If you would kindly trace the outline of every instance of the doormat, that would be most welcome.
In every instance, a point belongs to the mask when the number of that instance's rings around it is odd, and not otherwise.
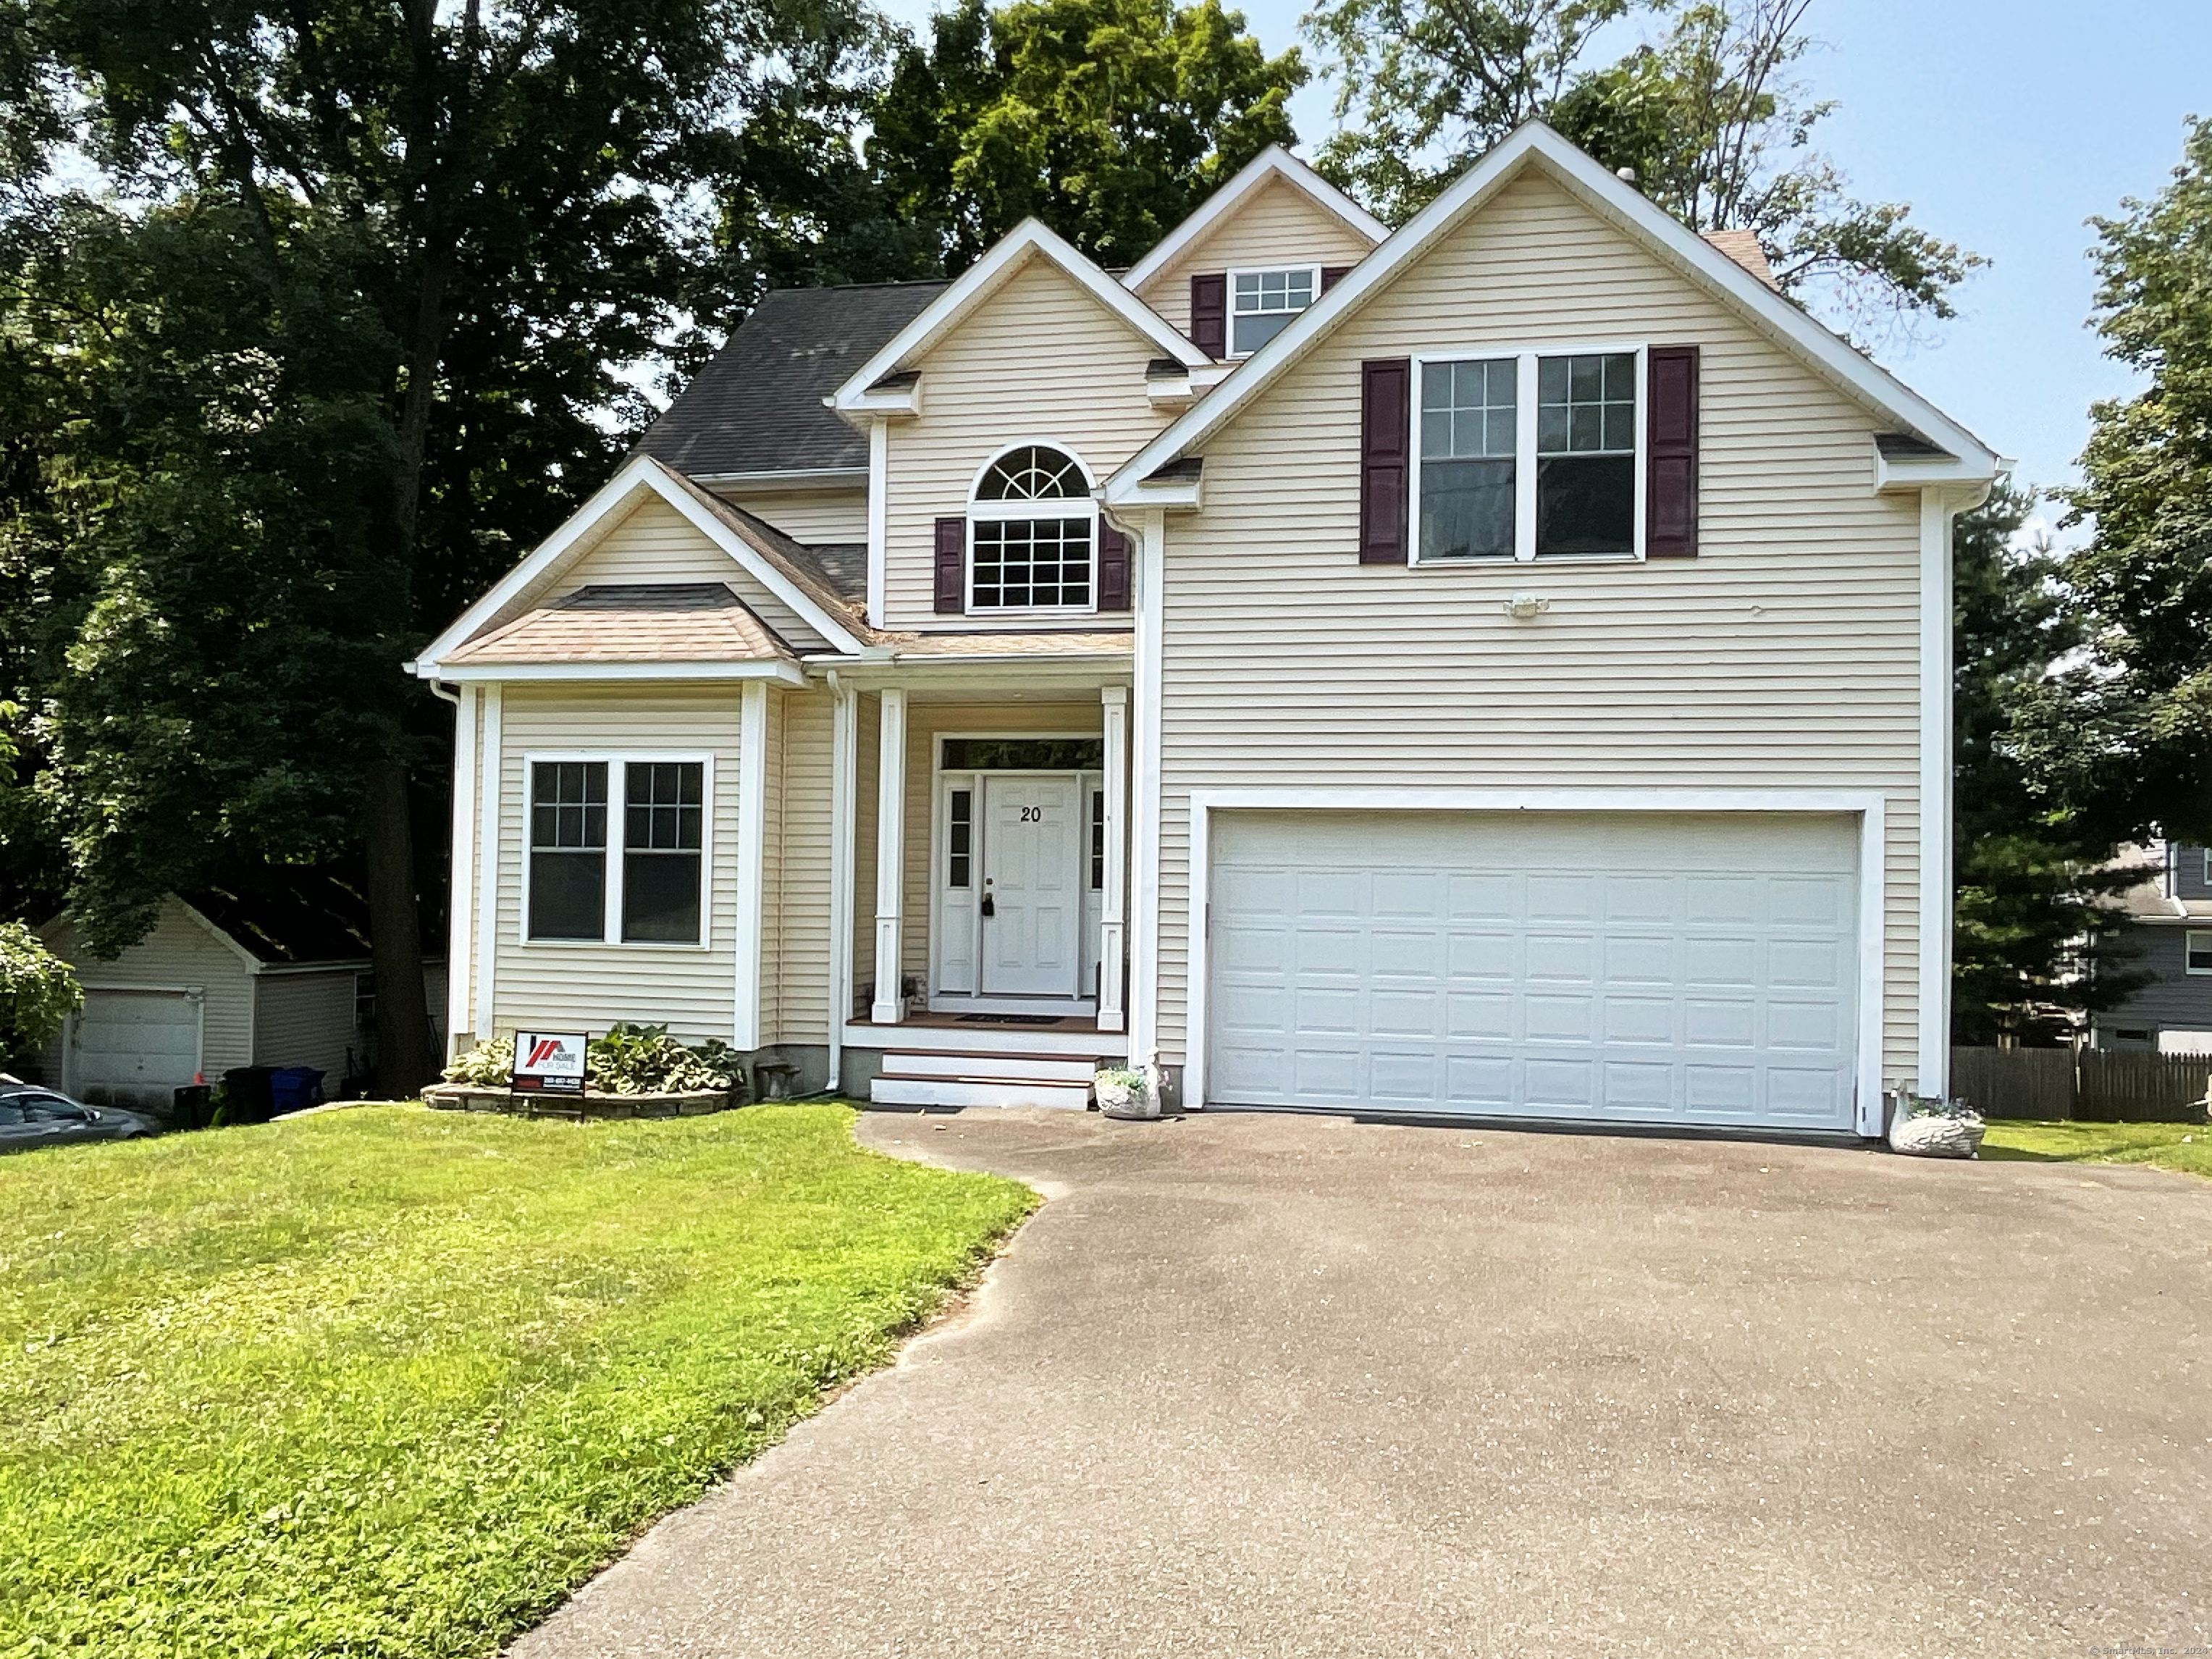
[[[1063,1017],[1030,1014],[1005,1014],[970,1012],[957,1016],[959,1022],[993,1024],[1050,1025],[1058,1024]]]

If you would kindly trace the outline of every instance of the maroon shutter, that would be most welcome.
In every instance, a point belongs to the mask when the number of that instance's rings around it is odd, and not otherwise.
[[[1101,611],[1126,611],[1130,607],[1129,557],[1131,546],[1126,534],[1103,521],[1099,524],[1098,542],[1097,609]]]
[[[1190,280],[1191,301],[1190,337],[1194,345],[1218,361],[1227,355],[1227,278],[1225,273],[1193,275]]]
[[[1361,474],[1359,562],[1364,564],[1406,564],[1408,561],[1407,526],[1410,449],[1410,359],[1368,360],[1362,365]]]
[[[1698,459],[1699,349],[1694,346],[1651,348],[1648,353],[1650,450],[1648,460],[1647,556],[1650,557],[1693,557],[1698,552]]]
[[[962,516],[945,516],[935,520],[934,551],[934,611],[939,614],[962,614],[965,611],[966,519]]]
[[[1350,273],[1352,267],[1348,266],[1322,267],[1321,273],[1321,292],[1326,293]]]

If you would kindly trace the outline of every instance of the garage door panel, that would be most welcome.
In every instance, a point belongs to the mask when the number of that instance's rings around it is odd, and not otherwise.
[[[1590,814],[1222,814],[1217,817],[1210,1098],[1237,1102],[1836,1127],[1850,1123],[1856,1036],[1856,826],[1852,819],[1706,815],[1608,821]],[[1300,868],[1300,848],[1320,848],[1327,867]],[[1260,913],[1290,894],[1290,915]]]

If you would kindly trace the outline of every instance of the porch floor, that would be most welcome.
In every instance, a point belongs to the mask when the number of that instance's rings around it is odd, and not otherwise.
[[[929,1012],[912,1013],[900,1022],[878,1022],[857,1017],[849,1023],[852,1026],[883,1033],[916,1029],[964,1030],[1021,1030],[1065,1035],[1097,1033],[1099,1029],[1095,1015],[1012,1015],[993,1013],[968,1014],[951,1012]]]

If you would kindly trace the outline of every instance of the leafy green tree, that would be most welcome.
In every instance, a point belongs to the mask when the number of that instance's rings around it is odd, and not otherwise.
[[[0,193],[4,352],[11,375],[36,387],[27,432],[36,477],[9,501],[9,568],[43,572],[48,599],[9,649],[32,665],[41,711],[31,735],[40,793],[73,860],[71,900],[92,937],[112,949],[143,928],[160,893],[247,860],[366,853],[385,1083],[403,1088],[432,1073],[416,926],[416,777],[437,767],[441,714],[398,669],[422,639],[589,492],[647,410],[629,371],[701,349],[700,332],[747,304],[775,260],[823,236],[813,191],[762,236],[732,223],[806,169],[777,151],[858,118],[881,25],[854,0],[0,0],[0,144],[27,169],[70,143],[114,194],[70,196],[53,182]]]
[[[2085,484],[2069,495],[2073,523],[2094,523],[2093,539],[2067,566],[2067,586],[2093,629],[2096,720],[2083,736],[2054,729],[2051,745],[2081,776],[2100,772],[2110,780],[2108,810],[2123,834],[2138,834],[2155,824],[2176,839],[2212,842],[2212,124],[2191,121],[2173,180],[2151,201],[2127,200],[2122,216],[2093,221],[2100,234],[2098,325],[2111,354],[2148,378],[2137,396],[2094,405],[2092,437],[2081,459]]]
[[[874,112],[868,154],[896,221],[927,228],[945,270],[961,270],[1024,217],[1036,216],[1109,265],[1130,264],[1266,145],[1294,142],[1286,101],[1308,76],[1296,48],[1270,59],[1245,27],[1243,16],[1213,0],[1021,0],[992,9],[981,0],[964,0],[933,19],[931,46],[905,50]]]
[[[2148,872],[2116,860],[2113,827],[2106,814],[2084,811],[2069,771],[2042,767],[2050,751],[2039,735],[2078,708],[2083,687],[2057,667],[2085,643],[2086,633],[2062,585],[2066,561],[2045,546],[2021,548],[2018,538],[2037,494],[2002,481],[1983,507],[1960,515],[1954,530],[1954,1040],[1964,1043],[2057,1041],[2082,1011],[2111,1006],[2140,982],[2114,955],[2124,926],[2110,901]]]
[[[34,1052],[58,1030],[65,1019],[82,1005],[82,993],[68,965],[52,954],[28,926],[19,922],[0,922],[0,1060]]]
[[[1911,224],[1908,206],[1856,200],[1842,173],[1814,147],[1815,129],[1834,105],[1810,100],[1789,76],[1810,44],[1801,26],[1812,0],[1326,0],[1307,20],[1338,87],[1337,115],[1351,121],[1322,148],[1322,167],[1396,221],[1409,216],[1474,160],[1524,120],[1545,118],[1613,169],[1631,168],[1640,188],[1695,230],[1752,230],[1767,250],[1784,291],[1823,306],[1861,335],[1953,313],[1948,295],[1982,259]],[[1586,64],[1606,27],[1638,12],[1670,17],[1662,36],[1608,64]]]

